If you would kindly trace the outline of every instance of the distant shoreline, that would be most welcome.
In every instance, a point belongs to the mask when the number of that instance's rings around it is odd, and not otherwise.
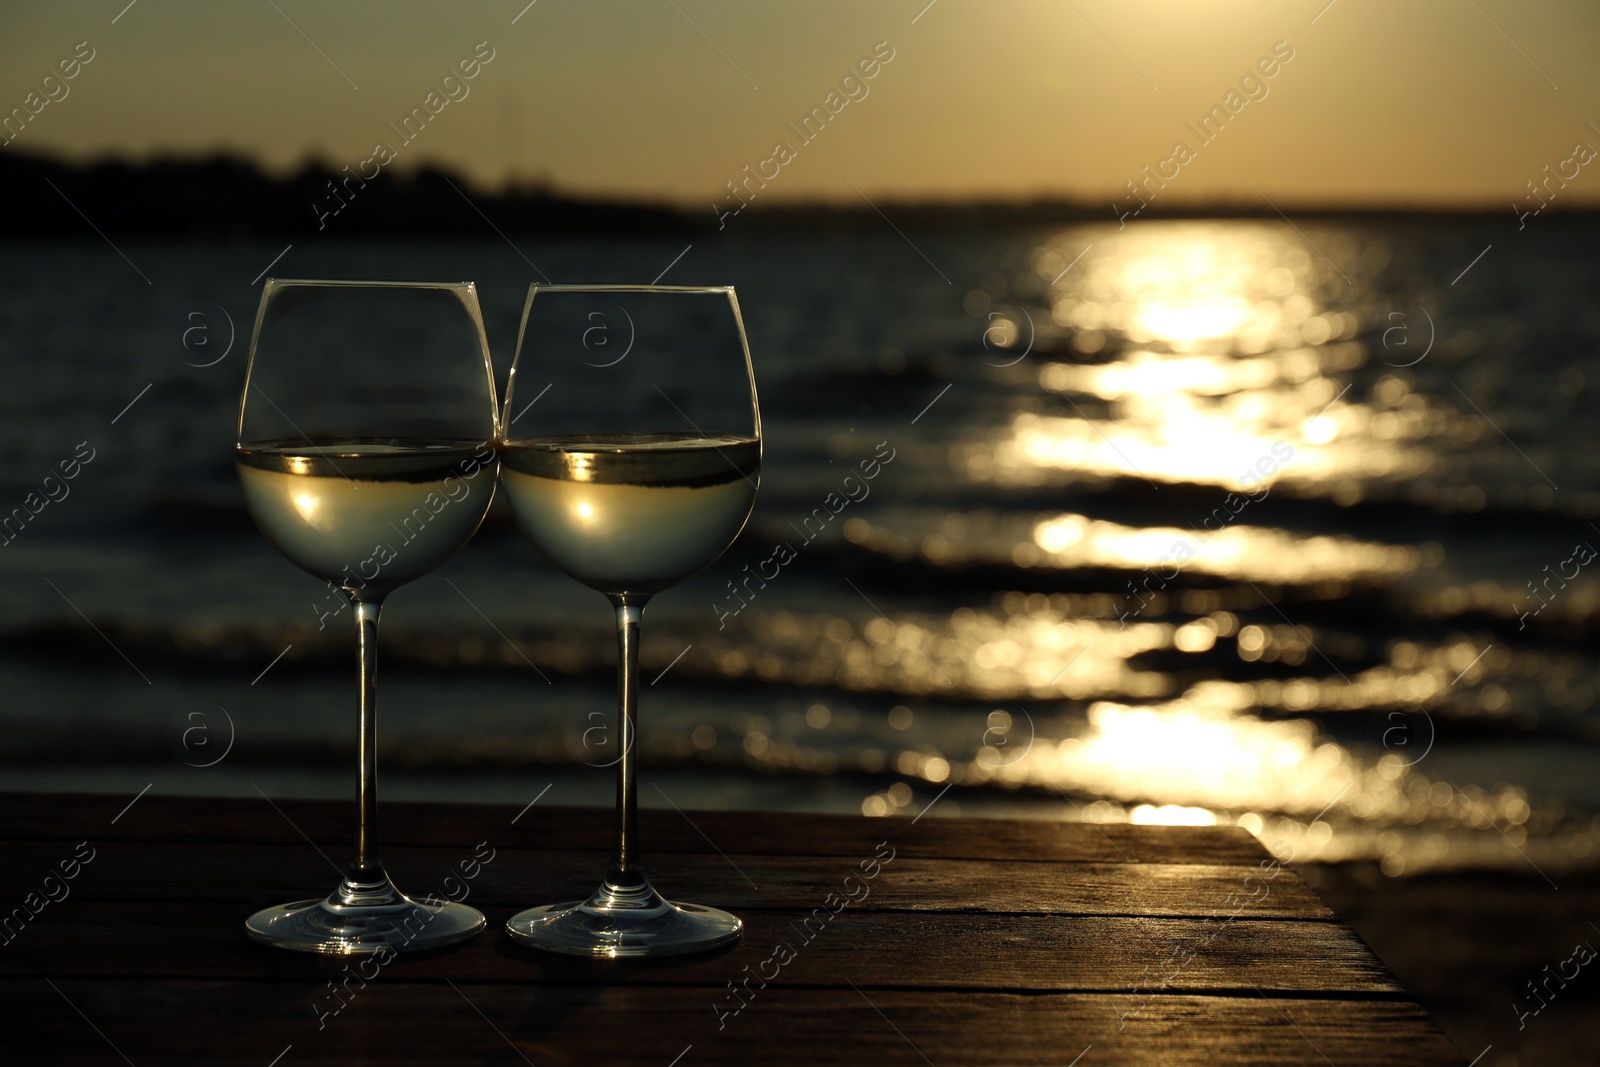
[[[456,237],[507,233],[594,237],[715,234],[715,213],[672,202],[599,197],[534,186],[513,192],[482,193],[457,174],[429,165],[400,175],[380,174],[362,185],[362,194],[334,219],[316,209],[353,178],[322,163],[309,163],[287,177],[273,177],[241,157],[166,158],[137,163],[109,159],[79,166],[50,157],[0,151],[0,188],[16,208],[0,216],[0,236],[13,239],[93,237],[87,221],[118,236],[229,240],[318,234],[330,239],[383,236]],[[754,205],[740,228],[744,232],[850,233],[884,228],[882,209],[901,227],[922,231],[989,229],[1116,222],[1110,199],[1103,205],[1057,197],[1026,200],[877,200],[876,205],[776,200]],[[1510,208],[1285,204],[1285,214],[1304,220],[1446,222],[1516,220]],[[1197,219],[1282,219],[1274,207],[1237,202],[1174,203],[1150,208],[1139,221]],[[1575,207],[1554,212],[1571,220],[1600,219],[1600,207]]]

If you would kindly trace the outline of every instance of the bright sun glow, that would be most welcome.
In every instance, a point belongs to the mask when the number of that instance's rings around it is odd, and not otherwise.
[[[1135,331],[1159,339],[1189,344],[1205,338],[1217,338],[1232,334],[1251,316],[1251,306],[1242,300],[1236,299],[1214,299],[1182,304],[1157,301],[1142,306],[1134,313],[1132,325]]]
[[[1326,444],[1332,441],[1337,435],[1337,424],[1328,415],[1319,415],[1305,422],[1304,431],[1305,440],[1313,444]]]
[[[1198,826],[1214,825],[1218,822],[1216,815],[1208,809],[1171,804],[1156,805],[1142,804],[1132,808],[1129,819],[1130,823],[1148,825]]]
[[[318,501],[315,496],[305,493],[300,493],[293,498],[295,507],[301,518],[308,522],[312,522],[318,509]]]

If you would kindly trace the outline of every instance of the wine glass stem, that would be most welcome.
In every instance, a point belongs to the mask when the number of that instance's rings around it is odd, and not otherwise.
[[[376,808],[377,802],[376,759],[377,755],[376,712],[376,680],[378,627],[383,595],[371,591],[351,596],[359,633],[359,743],[358,770],[358,823],[355,854],[350,865],[348,881],[357,885],[373,885],[387,881],[378,845]]]
[[[649,597],[623,594],[609,597],[616,611],[619,653],[618,674],[618,720],[621,750],[618,766],[615,852],[607,880],[613,888],[641,888],[646,882],[638,851],[637,812],[637,727],[639,630],[643,611]]]

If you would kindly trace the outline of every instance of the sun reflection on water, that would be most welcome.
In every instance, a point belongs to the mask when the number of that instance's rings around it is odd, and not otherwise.
[[[1072,273],[1046,286],[1049,321],[1062,331],[1057,358],[1038,367],[1038,385],[1057,405],[1023,404],[1000,430],[956,445],[953,464],[975,481],[1027,485],[1069,477],[1125,477],[1157,484],[1186,483],[1250,489],[1282,479],[1300,493],[1332,493],[1343,504],[1360,498],[1363,482],[1423,479],[1434,469],[1439,441],[1471,441],[1482,431],[1476,423],[1430,407],[1401,374],[1385,376],[1367,397],[1352,391],[1352,375],[1369,364],[1373,355],[1358,337],[1365,324],[1360,299],[1312,257],[1297,234],[1282,227],[1233,223],[1167,223],[1103,237]],[[1061,255],[1047,246],[1034,251],[1042,286]]]
[[[1270,527],[1229,524],[1234,514],[1221,504],[1210,512],[1195,511],[1195,525],[1188,528],[1157,526],[1137,527],[1071,513],[1035,517],[978,513],[960,515],[960,535],[946,537],[952,515],[942,512],[889,512],[875,522],[857,516],[845,525],[845,539],[871,552],[898,560],[921,558],[942,567],[962,567],[980,563],[1063,569],[1093,567],[1155,572],[1170,579],[1179,571],[1273,584],[1392,580],[1413,573],[1426,564],[1426,554],[1418,548],[1362,541],[1343,535],[1300,535]]]
[[[1408,544],[1413,528],[1392,527],[1401,543],[1329,531],[1326,516],[1293,509],[1297,500],[1352,506],[1372,499],[1446,511],[1481,511],[1490,496],[1463,479],[1459,455],[1497,431],[1485,420],[1420,389],[1414,371],[1376,365],[1375,338],[1389,304],[1374,280],[1390,257],[1386,244],[1342,233],[1318,242],[1339,268],[1292,228],[1265,224],[1189,222],[1070,232],[1037,245],[1014,291],[1037,293],[1039,356],[1000,379],[1016,391],[1002,417],[927,451],[976,491],[1075,494],[1065,507],[939,509],[876,505],[843,525],[844,541],[870,559],[932,567],[951,578],[1009,570],[1053,590],[1116,587],[1129,574],[1149,596],[1129,617],[1128,593],[1004,594],[1005,610],[897,616],[892,626],[869,621],[852,648],[811,663],[818,675],[837,662],[834,682],[935,697],[1065,699],[1083,721],[1014,754],[985,749],[969,759],[926,748],[885,756],[890,767],[930,782],[1093,798],[1062,817],[1182,825],[1239,824],[1287,859],[1377,861],[1388,875],[1459,866],[1572,865],[1600,848],[1600,823],[1507,785],[1487,788],[1432,779],[1412,763],[1420,750],[1388,751],[1391,729],[1364,744],[1328,724],[1398,715],[1432,729],[1429,712],[1457,718],[1527,715],[1531,703],[1586,708],[1596,694],[1579,667],[1497,647],[1493,635],[1454,633],[1429,641],[1388,641],[1369,623],[1298,625],[1260,587],[1301,590],[1302,603],[1336,604],[1357,589],[1370,612],[1401,605],[1423,618],[1473,611],[1500,618],[1520,599],[1504,583],[1456,581],[1439,544]],[[862,803],[867,815],[911,813],[915,798],[888,789]],[[1101,491],[1112,501],[1154,500],[1155,512],[1097,514]],[[1564,602],[1580,614],[1590,610],[1597,592],[1579,587]],[[988,281],[970,315],[992,308]],[[1517,698],[1543,679],[1543,701]]]

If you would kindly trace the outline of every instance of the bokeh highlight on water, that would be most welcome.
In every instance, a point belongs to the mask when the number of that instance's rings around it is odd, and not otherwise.
[[[1374,862],[1387,874],[1497,868],[1548,878],[1597,861],[1593,556],[1600,496],[1591,432],[1597,328],[1587,222],[1519,234],[1493,221],[1202,221],[1088,225],[1001,234],[912,234],[936,270],[895,234],[793,236],[692,248],[663,281],[736,284],[749,324],[767,437],[760,498],[751,525],[721,562],[650,605],[642,654],[646,802],[953,816],[997,814],[1098,821],[1240,824],[1285,859]],[[6,346],[4,506],[19,506],[83,440],[97,451],[63,496],[7,531],[0,596],[3,787],[345,796],[354,728],[353,633],[316,628],[324,589],[277,557],[250,525],[231,479],[230,445],[258,272],[279,248],[154,245],[124,249],[155,284],[147,287],[102,245],[8,247],[0,332]],[[385,795],[527,802],[608,804],[613,648],[605,603],[540,562],[497,502],[485,529],[454,562],[392,597],[384,622],[381,692]],[[477,279],[503,385],[531,260],[555,281],[651,279],[683,249],[667,242],[493,243],[295,245],[278,274]]]

